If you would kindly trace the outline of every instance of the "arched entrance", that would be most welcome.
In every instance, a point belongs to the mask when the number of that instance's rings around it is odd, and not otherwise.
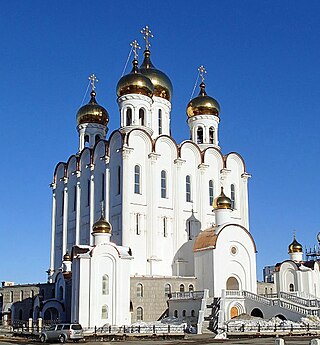
[[[44,316],[44,320],[59,320],[59,314],[57,310],[57,309],[51,307],[46,310],[45,311]]]
[[[229,290],[239,290],[239,284],[238,280],[234,277],[229,277],[226,283],[226,289]]]
[[[274,317],[276,317],[284,321],[288,319],[284,316],[285,315],[279,314]]]
[[[230,317],[231,319],[238,316],[239,315],[239,311],[237,307],[235,306],[233,306],[230,311]]]
[[[257,317],[264,318],[262,311],[258,308],[254,308],[251,312],[251,314],[249,315]]]

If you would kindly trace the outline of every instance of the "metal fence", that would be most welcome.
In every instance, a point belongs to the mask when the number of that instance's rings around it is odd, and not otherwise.
[[[296,333],[303,333],[307,334],[311,332],[315,332],[320,331],[320,325],[313,324],[309,325],[309,324],[305,325],[297,326],[293,324],[284,324],[276,325],[278,324],[271,325],[255,324],[257,325],[245,324],[240,325],[238,324],[233,325],[231,324],[227,324],[225,329],[227,333],[237,333],[241,332],[246,333],[269,333],[273,332]]]

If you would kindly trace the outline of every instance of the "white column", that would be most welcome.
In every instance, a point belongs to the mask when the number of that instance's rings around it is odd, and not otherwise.
[[[56,222],[56,200],[55,185],[53,185],[52,188],[52,215],[51,226],[52,230],[51,239],[51,247],[50,266],[50,271],[49,275],[52,273],[55,268],[54,266],[55,252],[55,242]]]
[[[89,230],[90,236],[90,245],[93,245],[94,240],[92,235],[91,234],[94,222],[94,182],[94,169],[93,165],[91,165],[90,170],[91,170],[90,181],[90,212],[89,216],[90,218],[90,226]]]
[[[62,256],[66,253],[67,249],[67,245],[68,227],[68,196],[67,179],[65,179],[64,182],[63,196],[64,200],[63,217],[63,239],[62,252]]]
[[[80,172],[77,176],[76,189],[76,198],[77,196],[76,203],[76,237],[75,244],[77,245],[81,244],[80,241],[80,233],[81,215],[81,191],[80,176]]]
[[[105,215],[106,220],[110,221],[110,176],[109,161],[109,157],[106,157],[105,160],[106,165],[105,174],[105,203],[104,207]]]
[[[250,174],[244,173],[241,176],[242,183],[241,187],[242,193],[240,190],[240,201],[242,224],[249,232],[249,214],[248,195],[248,180],[251,176]]]
[[[206,207],[205,208],[203,204],[207,204],[207,198],[205,198],[205,196],[208,192],[209,184],[208,186],[208,181],[205,180],[206,175],[205,173],[208,167],[209,166],[202,163],[198,167],[200,174],[196,174],[198,175],[198,182],[197,180],[198,185],[196,187],[197,203],[198,207],[198,211],[199,217],[195,217],[201,222],[201,229],[204,229],[206,226],[206,211],[205,213]]]

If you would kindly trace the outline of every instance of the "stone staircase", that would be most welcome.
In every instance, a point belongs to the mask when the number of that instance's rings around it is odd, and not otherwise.
[[[216,331],[218,326],[218,315],[220,308],[220,298],[208,298],[206,307],[204,315],[204,320],[202,324],[202,334],[207,333],[211,333]]]

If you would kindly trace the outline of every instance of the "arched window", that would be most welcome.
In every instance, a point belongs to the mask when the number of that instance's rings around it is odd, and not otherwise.
[[[233,184],[232,183],[230,188],[231,190],[231,205],[232,209],[235,209],[236,205],[236,200],[235,185]]]
[[[100,135],[97,134],[95,137],[95,143],[96,143],[101,139]]]
[[[168,236],[167,227],[167,217],[163,217],[163,236],[166,237]]]
[[[178,311],[176,309],[174,312],[174,317],[178,318]]]
[[[213,205],[214,197],[214,185],[213,180],[209,180],[209,205],[211,206]]]
[[[109,293],[109,277],[106,273],[104,276],[103,274],[102,281],[102,295],[108,295]]]
[[[195,317],[195,310],[192,310],[191,312],[191,316],[194,317]]]
[[[140,215],[138,212],[135,216],[136,226],[136,234],[139,235],[141,234],[140,221]]]
[[[87,147],[89,146],[89,135],[85,135],[84,138],[84,146]]]
[[[138,283],[137,286],[137,297],[143,297],[143,285],[140,283]]]
[[[239,290],[239,284],[238,280],[234,277],[229,277],[226,283],[226,289],[229,290]]]
[[[165,170],[162,170],[161,173],[161,198],[167,198],[167,174]]]
[[[166,285],[165,283],[165,296],[168,297],[169,297],[169,296],[171,293],[171,286],[168,282]]]
[[[162,133],[162,111],[160,108],[158,111],[158,123],[159,135],[163,134]]]
[[[101,311],[101,318],[104,319],[108,319],[108,309],[107,305],[103,305]]]
[[[143,311],[142,307],[138,307],[137,310],[137,321],[142,321],[143,319]]]
[[[184,284],[180,284],[180,289],[179,287],[180,292],[184,292],[185,291],[185,287]]]
[[[59,300],[63,300],[63,291],[64,293],[63,288],[61,285],[59,288]]]
[[[105,199],[105,175],[106,174],[102,173],[101,178],[101,201],[104,201]]]
[[[139,111],[139,124],[142,126],[146,125],[145,124],[145,112],[143,108],[140,108]]]
[[[212,144],[214,143],[214,136],[215,134],[214,127],[210,127],[209,130],[209,143]]]
[[[22,289],[20,292],[20,301],[23,301],[24,297],[24,292]]]
[[[121,168],[122,167],[118,166],[117,173],[117,194],[119,195],[121,191]]]
[[[294,284],[290,283],[292,284],[289,284],[289,290],[290,292],[294,292],[295,291],[294,288]]]
[[[189,284],[189,292],[193,292],[194,291],[194,287],[193,284]]]
[[[198,144],[202,144],[203,142],[203,129],[202,127],[198,127],[197,130],[197,142]]]
[[[182,312],[182,316],[185,317],[186,315],[186,310],[183,310]]]
[[[191,179],[190,175],[187,175],[186,178],[186,200],[187,202],[191,202]]]
[[[135,165],[134,172],[134,193],[137,194],[141,194],[141,185],[140,181],[141,177],[141,169],[139,165]]]
[[[129,126],[132,124],[132,110],[131,108],[127,108],[126,111],[126,125]]]

